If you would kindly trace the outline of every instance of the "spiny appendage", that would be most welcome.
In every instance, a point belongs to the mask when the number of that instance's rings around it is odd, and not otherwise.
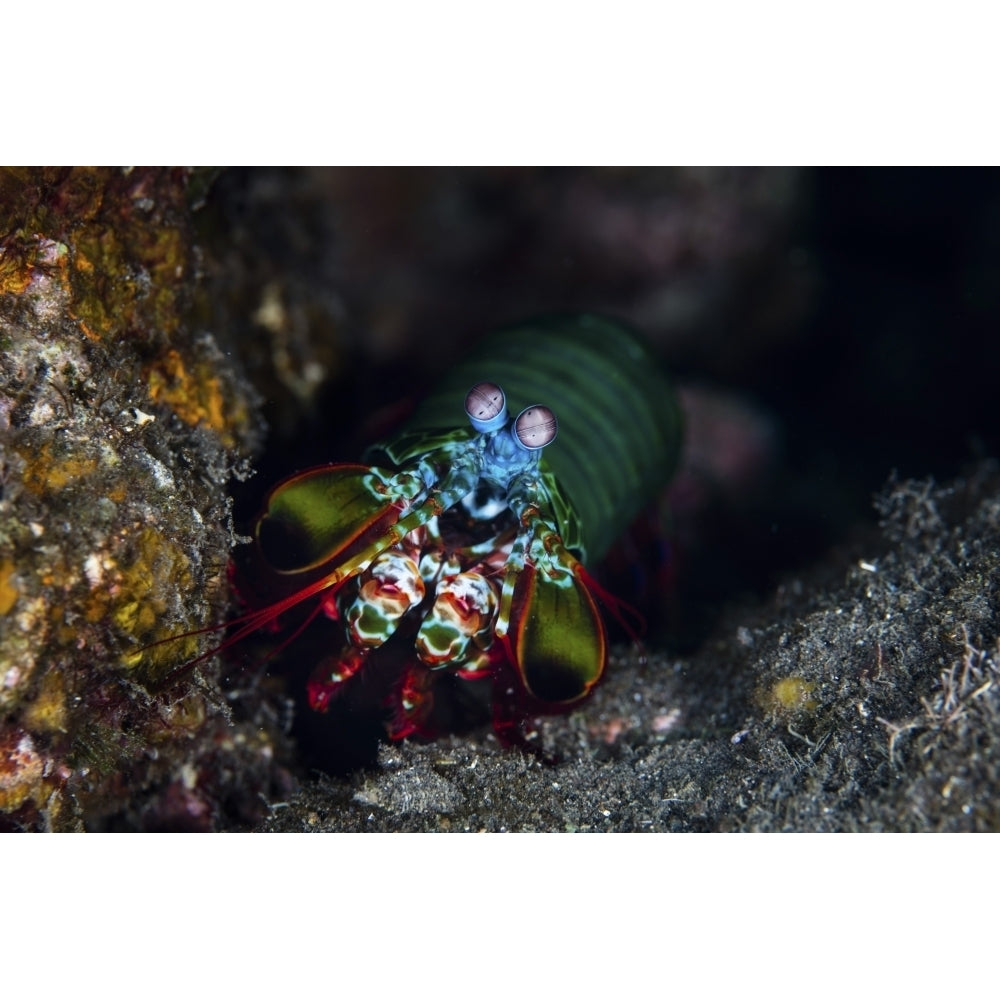
[[[520,531],[505,573],[496,629],[528,697],[547,704],[569,706],[588,695],[602,675],[607,661],[607,643],[604,624],[589,587],[590,579],[579,562],[567,550],[546,505],[535,501],[542,493],[525,491],[510,503],[519,517]]]
[[[360,578],[360,587],[342,612],[351,645],[364,648],[380,646],[393,634],[403,616],[424,599],[425,587],[417,563],[406,553],[392,549],[380,553]]]
[[[426,590],[420,569],[414,557],[419,555],[425,531],[418,527],[395,546],[378,554],[369,567],[358,575],[356,589],[342,588],[337,595],[338,600],[325,602],[328,616],[345,624],[346,644],[339,654],[325,657],[311,675],[308,685],[308,699],[313,710],[324,711],[343,690],[345,684],[358,674],[365,665],[371,652],[384,644],[396,630],[408,612],[423,601]]]
[[[551,514],[547,510],[547,497],[540,482],[533,481],[524,485],[519,494],[512,496],[509,502],[519,520],[519,530],[506,565],[496,629],[497,636],[502,638],[507,635],[515,606],[524,604],[522,592],[529,581],[529,573],[541,571],[552,584],[570,589],[577,585],[580,565],[564,546]]]
[[[326,712],[333,700],[344,690],[344,685],[364,668],[372,649],[349,646],[338,655],[325,657],[314,670],[307,682],[307,696],[310,707],[317,712]]]
[[[436,734],[429,721],[434,705],[433,687],[435,679],[432,670],[423,663],[413,662],[407,667],[393,692],[387,700],[387,705],[393,710],[387,729],[390,739],[400,740],[409,736],[432,737]]]
[[[492,643],[500,585],[492,578],[503,563],[512,543],[492,543],[484,558],[481,545],[459,548],[447,547],[434,519],[409,533],[399,544],[381,554],[357,577],[358,588],[341,590],[335,617],[344,621],[346,645],[339,657],[328,657],[311,677],[310,700],[313,707],[326,706],[359,671],[369,652],[385,644],[409,612],[428,602],[414,643],[418,661],[430,668],[448,668],[461,676],[480,677],[489,664],[485,654]],[[412,709],[401,709],[400,720],[427,713],[420,692],[430,692],[430,679],[416,680],[421,671],[414,666],[414,679],[402,685],[413,689]]]
[[[391,739],[402,739],[409,736],[432,738],[438,734],[438,728],[431,720],[435,702],[435,685],[444,673],[449,673],[465,681],[471,681],[495,678],[497,665],[504,655],[497,644],[488,649],[475,649],[468,653],[464,661],[438,666],[431,666],[417,658],[410,662],[386,702],[392,713],[387,728]]]

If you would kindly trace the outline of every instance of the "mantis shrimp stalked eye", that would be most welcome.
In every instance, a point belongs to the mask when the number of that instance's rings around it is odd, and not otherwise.
[[[554,318],[503,330],[457,364],[396,437],[368,450],[365,465],[329,465],[294,474],[271,490],[256,526],[256,539],[265,561],[278,576],[303,581],[289,597],[237,619],[233,643],[307,599],[317,597],[319,611],[343,624],[343,641],[315,669],[308,685],[309,703],[322,712],[361,671],[376,670],[387,642],[405,642],[410,652],[394,698],[391,736],[429,735],[436,679],[447,673],[469,680],[487,678],[535,707],[561,708],[583,700],[603,676],[608,642],[597,598],[613,604],[583,566],[586,559],[597,560],[671,477],[680,447],[681,423],[675,395],[648,347],[625,326],[587,315]],[[494,721],[499,733],[510,737],[518,721],[497,707],[505,700],[494,696]]]

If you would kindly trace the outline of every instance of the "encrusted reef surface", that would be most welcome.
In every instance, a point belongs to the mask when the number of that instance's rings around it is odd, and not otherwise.
[[[989,463],[970,477],[939,487],[930,482],[892,482],[878,498],[882,529],[808,574],[787,580],[769,602],[730,611],[710,643],[691,658],[619,652],[592,702],[570,717],[538,720],[533,740],[555,763],[500,749],[490,734],[430,743],[384,746],[375,767],[343,781],[318,780],[274,809],[264,828],[271,830],[864,831],[997,830],[1000,783],[1000,570],[1000,473]]]
[[[272,792],[277,729],[253,703],[234,710],[211,672],[195,672],[167,685],[169,668],[200,651],[195,638],[141,655],[139,649],[168,635],[214,623],[225,607],[230,477],[244,473],[260,429],[254,393],[224,356],[211,332],[192,323],[198,264],[190,223],[191,174],[172,170],[7,169],[0,173],[0,803],[0,828],[70,830],[84,828],[207,828],[251,823],[261,815],[260,794]]]

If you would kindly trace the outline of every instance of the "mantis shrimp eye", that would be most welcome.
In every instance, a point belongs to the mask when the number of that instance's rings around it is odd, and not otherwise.
[[[540,405],[533,405],[523,410],[516,419],[514,427],[514,434],[520,444],[525,448],[531,450],[538,450],[549,444],[556,436],[558,429],[558,424],[554,413],[547,407]]]
[[[465,405],[466,413],[475,430],[483,433],[497,430],[505,425],[507,420],[507,413],[505,395],[500,386],[489,382],[481,382],[472,387],[466,396]]]

